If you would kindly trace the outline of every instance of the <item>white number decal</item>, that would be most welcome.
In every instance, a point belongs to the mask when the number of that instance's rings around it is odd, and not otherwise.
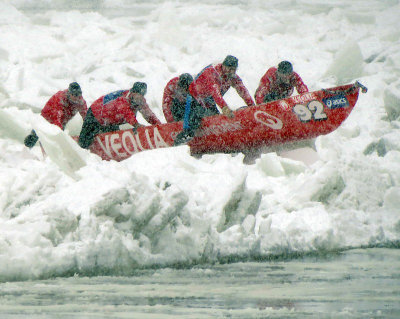
[[[316,100],[314,100],[310,102],[306,106],[302,104],[298,104],[293,107],[293,110],[302,122],[307,122],[311,120],[311,119],[318,120],[323,120],[327,119],[327,116],[323,109],[324,107],[322,103]]]
[[[307,122],[311,120],[312,116],[312,114],[310,110],[305,106],[301,104],[298,104],[293,107],[293,110],[302,122]]]
[[[316,100],[312,100],[308,105],[308,107],[313,113],[314,119],[317,120],[323,120],[327,118],[327,115],[325,114],[323,109],[324,107],[322,103]]]

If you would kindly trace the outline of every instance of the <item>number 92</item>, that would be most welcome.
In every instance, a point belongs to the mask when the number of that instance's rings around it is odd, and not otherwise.
[[[324,108],[323,104],[319,101],[315,100],[313,100],[306,105],[300,104],[295,105],[293,108],[294,113],[298,116],[299,120],[303,122],[307,122],[311,120],[311,119],[318,120],[326,120],[327,116],[325,112],[324,113]]]

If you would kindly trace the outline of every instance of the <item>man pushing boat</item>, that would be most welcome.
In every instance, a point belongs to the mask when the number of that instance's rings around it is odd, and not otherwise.
[[[272,67],[268,69],[261,79],[258,87],[255,94],[255,98],[257,105],[289,97],[293,94],[295,87],[299,94],[308,92],[308,88],[304,83],[302,79],[297,73],[293,71],[293,65],[288,61],[283,61],[278,64],[278,67]]]
[[[41,112],[41,116],[45,118],[48,122],[57,126],[64,130],[68,122],[79,112],[83,119],[85,118],[87,111],[87,105],[82,96],[82,91],[80,85],[76,82],[72,82],[66,90],[59,91],[51,97],[45,105]],[[33,129],[30,134],[24,139],[25,146],[32,148],[37,142],[39,138]]]
[[[187,97],[186,103],[183,127],[183,131],[178,134],[175,140],[175,145],[179,145],[187,142],[193,138],[197,129],[201,125],[201,121],[203,117],[215,115],[219,114],[218,105],[225,116],[231,117],[235,116],[223,97],[230,87],[234,87],[239,95],[245,102],[249,106],[255,105],[253,100],[247,89],[244,85],[241,78],[236,73],[238,66],[238,59],[232,55],[228,55],[221,64],[214,65],[210,65],[206,67],[196,76],[194,80],[189,86],[190,96]]]
[[[137,121],[136,116],[138,110],[142,114],[146,121],[152,125],[161,124],[160,120],[156,116],[149,107],[144,96],[147,92],[147,84],[143,82],[135,82],[133,86],[130,90],[122,90],[110,93],[97,99],[90,107],[84,120],[81,132],[79,138],[79,145],[83,148],[89,148],[97,134],[119,130],[119,125],[127,123],[132,125],[135,130],[142,125]]]
[[[182,121],[184,117],[185,109],[185,104],[187,97],[189,94],[189,86],[193,81],[193,77],[188,73],[182,73],[179,77],[175,77],[168,82],[164,90],[162,103],[162,107],[165,118],[168,123]]]

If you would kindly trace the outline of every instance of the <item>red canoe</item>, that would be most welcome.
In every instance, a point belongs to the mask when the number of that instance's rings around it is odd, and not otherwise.
[[[324,135],[336,130],[352,111],[357,101],[360,87],[364,93],[368,90],[358,82],[355,83],[303,94],[251,107],[244,107],[235,111],[235,117],[231,119],[221,115],[212,116],[203,119],[201,128],[197,132],[196,136],[189,143],[191,154],[244,152],[266,146],[270,146],[314,138],[320,135]],[[130,129],[116,131],[97,135],[89,150],[105,160],[112,160],[121,161],[140,151],[173,146],[174,137],[182,130],[182,122],[177,122],[141,127],[135,133]]]

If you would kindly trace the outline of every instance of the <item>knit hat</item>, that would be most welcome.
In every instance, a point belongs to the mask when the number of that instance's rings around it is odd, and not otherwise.
[[[227,55],[222,64],[228,67],[233,67],[237,68],[238,66],[238,59],[235,57],[231,55]]]
[[[284,74],[291,74],[293,72],[293,68],[291,63],[287,61],[283,61],[278,64],[278,69],[277,69],[279,73]]]
[[[147,92],[147,84],[143,82],[135,82],[130,90],[130,92],[134,93],[138,93],[144,96]]]

